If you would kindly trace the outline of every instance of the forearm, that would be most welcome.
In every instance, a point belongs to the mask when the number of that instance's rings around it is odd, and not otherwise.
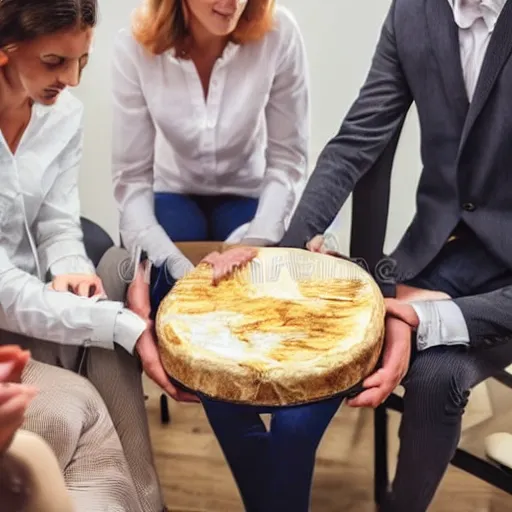
[[[251,223],[245,236],[244,241],[249,243],[253,242],[257,245],[275,245],[281,240],[285,232],[286,222],[291,211],[295,200],[295,195],[294,184],[272,180],[265,187],[260,197],[257,211],[255,216]]]
[[[512,285],[486,294],[464,297],[452,300],[419,301],[411,303],[421,321],[417,330],[418,350],[423,350],[440,345],[465,345],[472,348],[492,347],[512,340]]]
[[[512,341],[512,286],[508,286],[496,290],[489,293],[459,298],[453,301],[461,310],[466,322],[468,330],[472,348],[490,347]]]
[[[357,98],[342,124],[338,133],[327,145],[322,152],[293,217],[288,230],[280,244],[281,246],[302,247],[315,235],[324,233],[338,214],[357,182],[377,161],[392,139],[400,129],[412,102],[412,97],[397,54],[394,32],[394,3],[385,21],[368,76]]]
[[[2,272],[0,276],[0,328],[9,331],[66,345],[90,346],[113,349],[115,341],[131,353],[144,323],[124,319],[131,314],[124,308],[123,302],[102,301],[92,298],[81,297],[68,293],[54,291],[36,278],[14,267]]]

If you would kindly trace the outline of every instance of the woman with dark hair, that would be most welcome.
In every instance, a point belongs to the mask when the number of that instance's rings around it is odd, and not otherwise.
[[[39,391],[28,406],[23,427],[42,436],[56,453],[76,510],[91,512],[110,510],[158,512],[163,506],[150,448],[139,362],[132,354],[138,354],[150,376],[161,382],[150,325],[119,302],[105,300],[105,294],[122,301],[125,289],[119,281],[112,290],[100,280],[86,254],[82,238],[77,180],[82,151],[82,105],[65,89],[77,85],[88,60],[91,41],[97,18],[97,0],[1,0],[0,5],[0,200],[0,344],[18,344],[31,351],[32,357],[23,373],[22,383],[37,387]],[[145,286],[138,279],[128,291],[136,304],[137,289]],[[116,277],[114,268],[107,277],[111,280]],[[173,390],[163,381],[163,387]],[[53,281],[47,284],[48,274]]]

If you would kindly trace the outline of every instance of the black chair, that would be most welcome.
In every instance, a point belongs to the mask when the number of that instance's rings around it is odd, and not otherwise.
[[[84,217],[81,217],[81,223],[84,239],[84,243],[87,255],[91,260],[95,267],[97,267],[102,257],[110,248],[114,246],[114,242],[108,233],[96,223]]]
[[[384,245],[389,209],[390,186],[394,157],[403,125],[403,121],[397,128],[395,135],[390,141],[377,162],[358,182],[352,195],[352,219],[350,249],[350,256],[355,259],[363,259],[372,273],[385,256]],[[374,497],[376,504],[380,504],[389,487],[388,462],[388,410],[403,412],[404,405],[401,397],[393,393],[383,404],[374,410]],[[452,465],[512,495],[512,471],[490,461],[478,457],[459,447],[451,461]],[[512,389],[512,376],[503,370],[496,373],[493,378]],[[383,289],[384,296],[395,297],[394,286]]]
[[[84,237],[84,243],[87,255],[91,260],[96,268],[97,267],[102,257],[110,248],[114,246],[114,241],[104,229],[96,223],[84,217],[81,217],[81,224]],[[160,398],[160,406],[161,422],[167,425],[170,421],[170,414],[167,396],[163,393]]]

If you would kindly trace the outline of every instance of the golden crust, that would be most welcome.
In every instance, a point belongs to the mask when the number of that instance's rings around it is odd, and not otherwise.
[[[190,389],[220,400],[255,405],[279,406],[305,403],[326,398],[347,390],[359,383],[375,369],[383,345],[385,305],[380,290],[370,276],[353,263],[323,255],[307,253],[307,257],[321,264],[337,265],[349,278],[327,279],[319,273],[313,273],[311,279],[297,283],[302,296],[316,300],[298,300],[255,295],[249,267],[236,272],[232,278],[223,281],[217,286],[210,286],[212,271],[209,265],[201,264],[185,278],[179,281],[162,302],[157,314],[156,327],[163,365],[170,376]],[[226,312],[237,314],[228,320],[230,331],[242,346],[243,357],[227,357],[205,344],[195,344],[187,326],[178,328],[179,318],[198,319],[200,314]],[[262,333],[280,333],[285,337],[269,348],[259,352],[251,340]],[[262,261],[274,256],[304,253],[298,249],[259,249],[258,259]],[[342,301],[327,299],[342,296]],[[318,296],[327,298],[318,301]]]

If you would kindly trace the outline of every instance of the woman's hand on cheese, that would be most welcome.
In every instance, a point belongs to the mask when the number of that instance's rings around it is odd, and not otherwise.
[[[92,297],[99,296],[106,299],[106,296],[101,279],[96,274],[64,274],[55,277],[52,282],[52,287],[55,291],[66,292],[70,292],[76,295],[87,297]]]
[[[257,248],[247,247],[238,247],[229,249],[222,253],[214,252],[205,257],[202,261],[211,265],[213,269],[212,283],[216,285],[223,279],[232,274],[234,270],[243,267],[257,256],[258,252]]]

